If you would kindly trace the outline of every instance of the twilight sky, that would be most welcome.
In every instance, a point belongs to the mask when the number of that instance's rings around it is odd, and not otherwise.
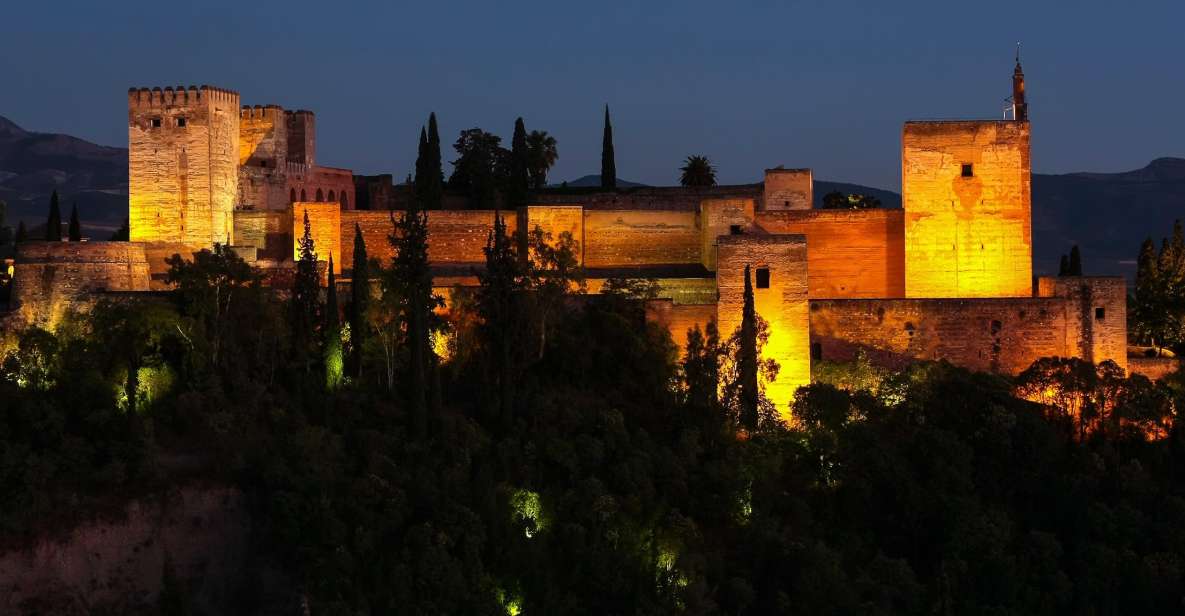
[[[465,128],[479,126],[508,140],[516,116],[523,115],[528,129],[546,129],[558,139],[560,159],[550,178],[557,181],[599,171],[602,104],[612,108],[619,177],[654,184],[674,184],[683,157],[702,153],[713,159],[721,183],[757,182],[766,166],[813,167],[816,177],[899,190],[901,122],[911,118],[998,117],[1009,91],[1015,42],[1021,41],[1033,126],[1034,172],[1127,171],[1160,156],[1185,156],[1185,0],[957,2],[698,2],[460,2],[263,2],[55,2],[13,1],[0,10],[0,114],[31,130],[68,133],[104,144],[126,146],[126,88],[207,83],[240,91],[244,103],[313,109],[318,115],[318,162],[403,177],[412,169],[418,132],[429,111],[436,110],[446,146]]]

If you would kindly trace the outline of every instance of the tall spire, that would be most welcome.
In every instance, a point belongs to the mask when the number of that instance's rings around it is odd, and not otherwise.
[[[1020,61],[1020,44],[1018,41],[1016,53],[1016,62],[1012,79],[1013,91],[1012,99],[1013,105],[1013,116],[1015,121],[1028,121],[1028,110],[1027,103],[1025,99],[1024,80],[1024,76]]]

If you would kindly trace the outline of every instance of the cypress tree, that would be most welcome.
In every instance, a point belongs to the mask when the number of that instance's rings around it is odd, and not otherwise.
[[[1068,275],[1073,276],[1082,276],[1083,272],[1080,252],[1078,246],[1074,245],[1071,250],[1069,257],[1068,270]]]
[[[414,199],[423,204],[425,197],[425,193],[430,183],[427,170],[428,164],[428,143],[426,130],[421,127],[417,152],[413,185]]]
[[[409,353],[409,374],[407,397],[413,420],[413,430],[421,437],[428,433],[427,409],[431,368],[436,364],[430,356],[432,352],[430,344],[432,312],[442,301],[432,293],[432,278],[428,263],[427,244],[427,215],[415,198],[396,228],[399,233],[390,240],[396,253],[390,273],[400,293],[404,321],[407,325],[406,342]]]
[[[605,190],[616,190],[617,184],[612,128],[607,104],[605,107],[601,169],[601,188]]]
[[[497,211],[493,226],[484,249],[486,268],[479,275],[480,287],[478,298],[479,309],[483,319],[484,338],[488,341],[486,362],[494,374],[494,386],[497,403],[497,420],[502,429],[509,429],[513,424],[515,389],[517,371],[515,357],[516,342],[519,337],[518,301],[521,289],[522,265],[511,238],[507,235],[505,221]]]
[[[351,290],[350,327],[351,350],[350,355],[350,372],[356,379],[361,375],[362,350],[369,333],[369,329],[366,316],[370,301],[370,273],[365,241],[359,226],[356,222],[353,252],[353,266]]]
[[[1130,307],[1133,318],[1133,334],[1140,340],[1155,346],[1163,343],[1163,317],[1166,313],[1166,309],[1160,276],[1158,255],[1153,240],[1149,237],[1142,243],[1138,258],[1135,285]]]
[[[1064,277],[1069,275],[1069,259],[1068,255],[1064,254],[1060,258],[1058,274],[1057,273],[1058,277]]]
[[[744,275],[744,297],[738,362],[740,417],[741,426],[751,432],[757,430],[759,397],[758,386],[757,324],[750,265],[746,265]]]
[[[14,243],[18,244],[24,242],[28,240],[28,233],[24,222],[23,220],[18,222],[18,226],[15,234]]]
[[[305,372],[309,371],[315,338],[314,333],[317,322],[317,312],[319,301],[319,281],[314,241],[311,237],[311,228],[307,211],[304,212],[304,231],[299,243],[298,259],[290,302],[290,312],[293,346],[298,359],[304,363]]]
[[[433,190],[427,194],[428,199],[424,204],[424,209],[440,209],[443,196],[444,176],[442,165],[441,144],[435,113],[433,112],[429,115],[427,141],[427,163],[426,168],[431,172],[428,178],[432,180],[431,186]]]
[[[529,157],[526,140],[527,136],[523,119],[519,117],[515,122],[511,148],[510,173],[507,194],[508,204],[513,207],[528,205],[530,184],[529,177]]]
[[[69,223],[68,234],[68,240],[72,242],[78,242],[82,240],[81,235],[80,224],[78,214],[78,209],[75,202],[72,207],[72,211]]]
[[[328,283],[324,325],[324,364],[326,375],[326,387],[330,390],[336,389],[340,385],[343,374],[343,358],[341,336],[333,258],[331,255],[328,264]]]
[[[55,189],[51,196],[50,209],[46,225],[45,236],[45,241],[61,241],[61,218],[58,193]]]

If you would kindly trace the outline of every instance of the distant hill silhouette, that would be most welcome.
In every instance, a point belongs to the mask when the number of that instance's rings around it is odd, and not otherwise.
[[[568,187],[576,188],[599,187],[601,184],[601,176],[597,174],[583,176],[574,180],[566,181]],[[617,182],[618,187],[624,188],[633,187],[644,187],[648,185],[624,180],[618,177]],[[554,186],[559,187],[563,183]]]
[[[1086,274],[1134,276],[1134,263],[1141,241],[1150,235],[1157,241],[1170,233],[1174,218],[1185,218],[1185,158],[1159,158],[1140,169],[1117,173],[1073,173],[1061,175],[1033,174],[1033,211],[1034,273],[1055,274],[1059,257],[1077,243],[1081,247]],[[127,216],[127,151],[123,148],[101,146],[67,135],[31,132],[0,116],[0,199],[8,202],[13,227],[22,218],[30,229],[44,223],[50,193],[57,188],[62,199],[64,217],[68,216],[71,204],[77,201],[86,235],[104,240]],[[817,180],[814,188],[815,204],[820,206],[823,196],[832,191],[876,196],[886,208],[901,208],[900,194],[856,184]],[[573,188],[600,186],[599,175],[592,174],[567,182]],[[647,185],[618,179],[619,187],[642,187]]]
[[[50,195],[54,189],[59,190],[64,218],[68,217],[72,205],[77,202],[84,225],[83,233],[97,239],[106,239],[127,218],[127,149],[102,146],[67,135],[27,131],[0,115],[0,200],[8,202],[8,217],[15,228],[17,220],[23,220],[30,229],[44,223]]]

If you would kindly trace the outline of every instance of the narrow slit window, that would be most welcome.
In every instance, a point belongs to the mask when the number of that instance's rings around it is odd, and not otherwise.
[[[742,229],[741,225],[734,224],[730,226],[730,235],[742,235]]]
[[[1096,307],[1095,310],[1095,319],[1101,321],[1105,319],[1105,307]]]
[[[969,178],[974,176],[974,171],[972,163],[964,163],[961,167],[961,176],[965,178]]]
[[[769,268],[758,268],[755,275],[756,281],[756,288],[761,289],[767,289],[770,285],[770,273]]]

